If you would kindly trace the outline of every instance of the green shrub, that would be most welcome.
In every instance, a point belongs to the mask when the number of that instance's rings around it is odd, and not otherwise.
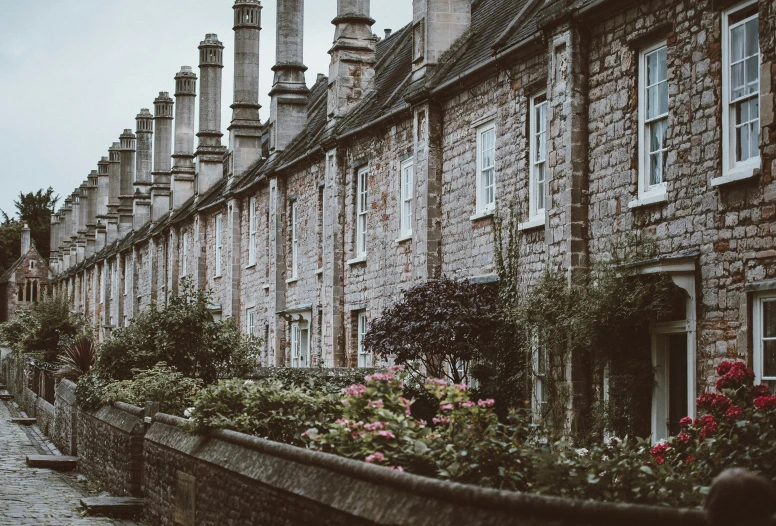
[[[71,344],[80,337],[91,336],[92,329],[88,321],[83,315],[71,312],[72,301],[67,297],[59,294],[59,296],[49,296],[34,304],[30,309],[17,311],[11,320],[0,325],[0,341],[4,341],[15,351],[19,353],[35,353],[42,361],[50,363],[55,362],[65,347]]]
[[[195,290],[189,281],[184,281],[179,294],[171,297],[166,305],[152,304],[133,319],[129,326],[115,330],[109,338],[100,345],[95,371],[100,375],[113,380],[127,380],[133,378],[135,371],[150,370],[157,362],[164,362],[187,377],[200,378],[208,385],[220,378],[245,376],[257,366],[258,342],[242,335],[232,319],[215,321],[209,309],[210,295],[203,291]]]
[[[304,445],[302,433],[311,427],[322,426],[338,417],[342,411],[340,389],[319,386],[314,389],[304,386],[287,385],[277,380],[223,380],[199,392],[193,400],[192,407],[186,414],[191,418],[193,430],[216,429],[229,429],[281,442],[297,445]]]
[[[195,396],[202,388],[202,380],[187,377],[160,361],[152,369],[135,371],[133,380],[127,380],[108,382],[93,375],[84,376],[78,383],[76,390],[76,394],[79,405],[87,409],[95,409],[102,405],[120,401],[142,407],[148,401],[159,402],[159,411],[183,417],[186,410],[193,402]]]

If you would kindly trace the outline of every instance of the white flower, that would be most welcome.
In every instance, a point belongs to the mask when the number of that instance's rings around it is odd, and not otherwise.
[[[581,456],[587,456],[587,455],[589,452],[590,451],[586,448],[580,448],[575,450],[578,455]]]
[[[184,417],[189,418],[190,418],[191,414],[194,410],[196,408],[192,407],[188,407],[184,412]]]

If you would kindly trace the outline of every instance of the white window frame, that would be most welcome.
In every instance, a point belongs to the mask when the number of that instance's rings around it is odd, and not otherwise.
[[[356,326],[357,334],[357,364],[359,368],[364,368],[371,367],[371,357],[364,347],[364,338],[367,332],[368,324],[368,317],[366,311],[360,311],[356,317],[357,327]]]
[[[255,336],[254,337],[255,325],[255,308],[247,308],[246,311],[246,330],[247,336],[249,340],[253,340]]]
[[[414,165],[412,157],[400,162],[400,194],[399,199],[400,231],[400,239],[410,238],[413,233],[412,225],[413,221],[414,205]]]
[[[651,123],[665,119],[667,129],[669,116],[670,96],[666,108],[666,112],[651,119],[647,118],[648,89],[647,80],[647,63],[649,56],[665,48],[667,53],[667,40],[662,40],[640,50],[639,55],[638,86],[639,152],[638,177],[638,200],[645,204],[644,201],[659,202],[666,199],[666,174],[664,169],[661,181],[655,185],[650,183],[650,153],[648,145],[649,137],[648,130]],[[668,93],[668,60],[666,57],[666,80],[661,82],[666,82],[666,90]],[[668,151],[664,144],[661,150],[663,156],[667,156]],[[664,158],[663,164],[668,165]]]
[[[763,333],[764,329],[763,308],[765,303],[776,303],[776,290],[771,290],[758,293],[753,296],[752,314],[753,320],[752,340],[753,340],[753,367],[755,374],[755,384],[759,384],[765,381],[776,382],[776,376],[768,377],[764,377],[764,354],[763,341],[766,339],[770,341],[776,340],[776,337],[771,337],[765,338]]]
[[[735,158],[736,144],[735,121],[734,115],[735,107],[735,101],[731,101],[731,77],[730,68],[731,42],[730,33],[736,27],[758,17],[760,13],[755,13],[735,23],[730,24],[730,18],[742,10],[756,4],[758,0],[747,0],[728,9],[722,13],[722,140],[722,176],[711,181],[713,185],[747,178],[753,176],[755,169],[760,167],[761,160],[758,147],[757,155],[746,160],[736,162]],[[761,53],[758,40],[758,65],[757,69],[758,85],[753,98],[757,98],[758,102],[757,129],[759,138],[760,80],[760,67]],[[741,100],[747,97],[741,97],[736,100]]]
[[[126,256],[124,257],[123,288],[123,293],[125,296],[129,293],[129,289],[130,283],[129,276],[131,265],[128,261],[131,256]]]
[[[546,347],[540,340],[537,331],[531,337],[532,361],[533,377],[532,388],[531,405],[534,416],[537,420],[542,419],[546,411],[546,405],[548,404],[546,388],[546,379],[548,372],[547,352]]]
[[[307,368],[311,366],[310,361],[309,328],[305,322],[293,322],[290,327],[291,357],[291,368]]]
[[[100,274],[99,295],[99,303],[104,305],[105,289],[105,275],[106,269],[104,264],[99,269]]]
[[[297,201],[295,200],[291,202],[290,211],[290,234],[291,248],[290,252],[291,264],[291,279],[297,279],[298,275],[298,214]]]
[[[529,166],[529,221],[544,220],[546,208],[547,188],[547,161],[546,156],[547,146],[547,113],[548,103],[545,91],[531,97],[529,126],[530,130],[530,142],[529,151],[530,155]],[[543,179],[539,188],[539,174],[538,165],[543,165]],[[544,112],[541,119],[537,117],[537,112],[540,108]],[[543,151],[538,150],[537,146],[540,139],[543,146]],[[539,103],[540,98],[544,99]]]
[[[222,241],[222,234],[223,214],[218,213],[215,218],[215,277],[220,277],[222,272],[222,256],[223,252]]]
[[[189,240],[188,232],[183,232],[182,237],[181,263],[181,277],[185,277],[187,274],[188,244],[188,238]]]
[[[248,265],[251,266],[256,264],[257,241],[258,237],[258,230],[256,208],[256,198],[252,197],[249,202],[249,238]]]
[[[478,126],[476,130],[476,211],[477,215],[486,215],[495,211],[495,204],[497,189],[497,176],[495,168],[496,152],[496,135],[495,120],[492,120]],[[493,132],[493,165],[488,167],[483,166],[483,135]],[[493,169],[493,178],[492,185],[484,185],[484,171]],[[492,186],[492,197],[490,198],[485,194],[489,186]]]
[[[368,186],[369,188],[368,178],[369,172],[367,167],[357,170],[356,193],[356,237],[355,241],[357,258],[365,258],[367,254],[367,240],[368,214]]]

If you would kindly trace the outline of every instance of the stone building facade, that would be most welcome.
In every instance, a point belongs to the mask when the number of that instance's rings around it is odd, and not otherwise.
[[[26,309],[45,297],[50,291],[51,282],[54,277],[46,261],[37,250],[31,240],[30,230],[26,224],[22,227],[21,240],[21,255],[0,277],[0,318],[0,322],[7,321],[13,316],[16,311]]]
[[[72,295],[75,308],[97,320],[104,337],[153,301],[164,302],[188,277],[196,287],[212,290],[214,315],[235,318],[245,331],[264,340],[264,366],[364,366],[372,363],[359,344],[369,323],[411,286],[440,276],[495,281],[493,229],[496,215],[517,214],[520,234],[519,264],[527,288],[547,269],[560,269],[571,279],[611,256],[610,247],[624,239],[656,242],[657,256],[634,264],[641,273],[667,273],[685,294],[685,319],[656,325],[648,337],[657,374],[651,414],[654,437],[665,436],[676,411],[694,416],[696,394],[710,388],[715,365],[725,357],[748,360],[761,381],[776,380],[776,187],[772,175],[776,141],[773,98],[776,7],[774,0],[653,0],[634,3],[600,0],[413,0],[413,21],[383,39],[373,35],[368,0],[338,1],[329,75],[307,85],[302,50],[303,0],[278,0],[278,43],[269,120],[259,121],[258,90],[261,3],[257,0],[235,1],[235,89],[227,145],[222,146],[219,117],[223,44],[211,34],[200,44],[200,78],[187,66],[176,76],[175,101],[164,91],[154,102],[154,114],[141,109],[136,132],[127,129],[52,219],[52,264],[58,291]],[[194,107],[198,80],[200,109],[198,147],[194,150]]]

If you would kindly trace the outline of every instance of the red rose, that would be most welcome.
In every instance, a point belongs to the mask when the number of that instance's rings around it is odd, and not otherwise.
[[[746,384],[751,383],[754,379],[754,373],[752,369],[746,367],[746,365],[742,362],[736,362],[732,364],[727,372],[716,381],[716,388],[719,390],[727,388],[736,389]]]
[[[693,420],[691,417],[687,416],[681,419],[679,423],[681,428],[687,428],[692,426],[693,424]]]
[[[688,455],[686,458],[685,463],[690,463],[694,461],[695,461],[695,457],[691,455]]]
[[[753,388],[753,397],[757,398],[758,397],[767,396],[771,396],[771,391],[769,387],[765,384],[759,384]]]
[[[754,399],[754,406],[763,411],[768,411],[776,408],[776,396],[761,396]]]
[[[722,361],[718,366],[716,370],[717,374],[721,376],[725,375],[731,368],[732,367],[732,363],[728,361]]]
[[[686,444],[690,441],[690,437],[687,433],[681,432],[676,436],[677,440],[678,440],[683,443]]]

